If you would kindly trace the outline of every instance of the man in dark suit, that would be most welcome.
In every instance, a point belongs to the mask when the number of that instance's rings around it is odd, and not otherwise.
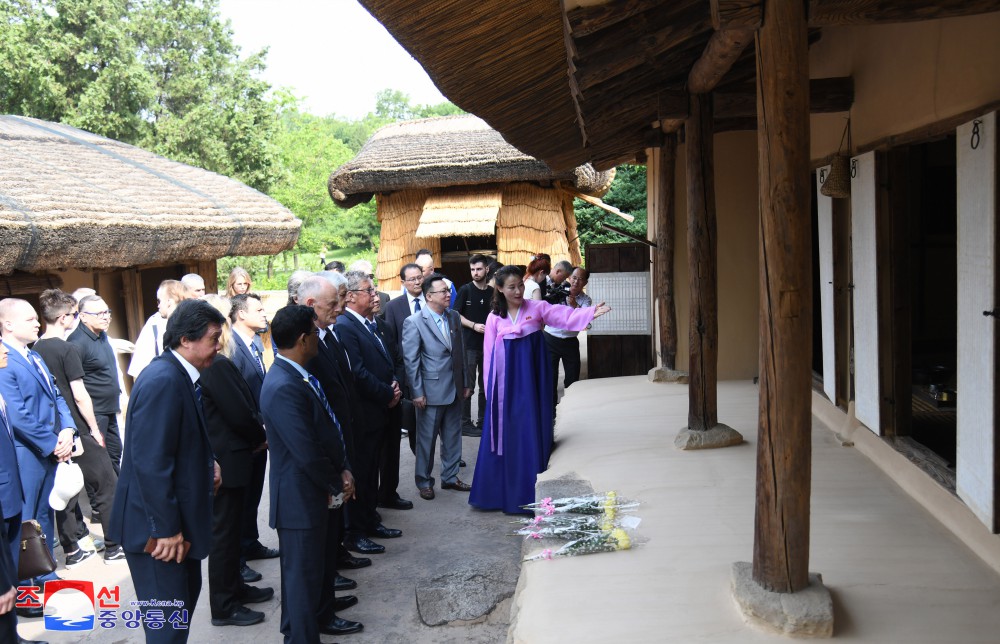
[[[261,298],[253,293],[235,295],[231,300],[231,310],[229,316],[232,328],[232,360],[245,380],[259,407],[260,395],[266,370],[262,354],[263,346],[257,334],[268,326]],[[240,572],[244,582],[249,583],[260,580],[263,575],[247,566],[246,560],[274,558],[279,556],[279,552],[260,543],[258,528],[258,511],[263,489],[267,462],[267,448],[255,452],[252,456],[252,470],[244,498],[241,542],[242,556],[240,563]]]
[[[247,608],[245,604],[266,601],[275,595],[273,589],[249,586],[241,577],[240,545],[247,488],[251,481],[254,455],[265,448],[266,437],[258,401],[238,369],[228,356],[233,354],[238,338],[223,335],[223,350],[201,374],[202,400],[208,434],[213,451],[223,473],[223,482],[214,498],[213,507],[212,547],[208,563],[209,594],[213,625],[250,625],[264,621],[264,613]],[[205,299],[222,312],[229,313],[229,303],[215,294]]]
[[[472,488],[457,478],[461,456],[461,419],[462,403],[471,393],[471,376],[466,370],[459,314],[448,307],[450,291],[442,276],[435,273],[425,279],[422,288],[427,307],[405,320],[402,332],[405,363],[409,386],[417,412],[415,481],[422,499],[429,500],[434,498],[432,473],[436,438],[441,435],[441,488],[468,492]]]
[[[371,541],[367,537],[395,538],[401,536],[401,531],[384,527],[377,519],[378,463],[380,451],[394,421],[391,411],[398,405],[402,395],[395,371],[391,348],[378,332],[378,326],[373,316],[375,291],[367,274],[352,270],[346,276],[348,281],[346,313],[340,317],[336,326],[337,332],[347,351],[359,396],[359,414],[356,418],[355,445],[356,467],[359,474],[357,511],[352,511],[352,522],[344,541],[346,548],[364,554],[384,552],[384,546]]]
[[[271,324],[272,336],[279,353],[264,383],[261,398],[271,453],[270,496],[270,525],[278,531],[281,554],[282,610],[280,629],[287,642],[319,643],[319,633],[336,635],[357,632],[363,629],[362,624],[337,617],[336,612],[358,602],[355,596],[336,598],[334,593],[336,542],[336,526],[342,519],[339,509],[344,500],[355,495],[355,484],[339,424],[317,379],[306,371],[305,365],[317,355],[319,341],[313,308],[293,304],[279,310]],[[300,299],[305,300],[309,293],[300,289]]]
[[[355,419],[358,415],[358,395],[348,356],[335,328],[336,319],[343,313],[347,297],[347,281],[343,274],[332,271],[325,271],[309,279],[304,300],[313,307],[317,315],[316,324],[320,338],[318,354],[307,365],[307,370],[317,378],[339,422],[350,462],[356,464],[355,441]],[[341,543],[338,547],[337,570],[360,568],[371,565],[371,559],[352,556]],[[351,514],[356,512],[356,498],[344,505],[345,523],[349,526],[358,521]],[[357,587],[355,582],[338,574],[335,586],[335,590],[346,590]],[[343,525],[338,531],[338,538],[343,539]],[[332,289],[318,280],[327,281]],[[356,532],[363,529],[355,527]],[[357,474],[356,465],[353,471]]]
[[[48,501],[53,486],[56,464],[69,458],[72,451],[76,428],[67,404],[61,395],[49,370],[37,353],[27,347],[37,340],[40,326],[37,314],[27,301],[8,297],[0,302],[0,322],[3,340],[9,351],[7,368],[0,370],[0,393],[6,402],[8,419],[14,440],[24,504],[20,506],[21,520],[35,519],[39,522],[51,549],[55,541],[54,513]],[[41,616],[41,611],[32,614],[20,609],[21,616]],[[53,573],[37,580],[44,581],[57,578]]]
[[[142,371],[133,388],[126,418],[126,436],[122,467],[112,510],[109,537],[123,545],[137,597],[141,601],[174,601],[174,609],[191,619],[202,585],[201,562],[210,552],[212,540],[212,496],[222,479],[214,460],[202,412],[200,372],[209,367],[217,353],[225,319],[215,308],[200,299],[180,302],[168,321],[164,337],[165,351]],[[144,622],[146,642],[186,642],[190,629],[152,628]]]
[[[46,644],[42,642],[30,642],[19,637],[16,632],[17,614],[14,610],[17,592],[17,544],[20,538],[21,512],[23,497],[13,437],[5,400],[0,395],[0,518],[2,522],[0,526],[0,642],[18,642],[18,644]],[[8,347],[0,342],[0,369],[6,369],[8,365]]]

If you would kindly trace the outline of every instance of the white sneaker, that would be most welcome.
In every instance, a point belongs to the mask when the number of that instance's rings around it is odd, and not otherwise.
[[[94,538],[90,533],[77,541],[78,544],[81,549],[91,552],[99,552],[105,550],[105,542],[99,538]]]

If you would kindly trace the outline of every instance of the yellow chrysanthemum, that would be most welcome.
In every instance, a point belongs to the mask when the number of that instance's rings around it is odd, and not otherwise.
[[[629,536],[622,528],[617,528],[612,531],[612,538],[615,542],[617,550],[623,550],[630,549],[631,545]]]

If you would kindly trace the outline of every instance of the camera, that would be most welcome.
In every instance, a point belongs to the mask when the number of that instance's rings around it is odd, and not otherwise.
[[[564,282],[554,287],[551,287],[545,296],[544,300],[552,304],[565,304],[569,293],[570,287],[568,282]]]

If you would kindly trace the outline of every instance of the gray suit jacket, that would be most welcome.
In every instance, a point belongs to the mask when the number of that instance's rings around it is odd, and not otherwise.
[[[458,397],[462,398],[463,388],[470,387],[470,379],[464,368],[464,351],[460,317],[456,311],[447,308],[444,313],[450,327],[451,347],[445,341],[427,307],[404,320],[402,334],[402,347],[406,373],[411,393],[414,398],[426,396],[428,405],[449,405]]]

